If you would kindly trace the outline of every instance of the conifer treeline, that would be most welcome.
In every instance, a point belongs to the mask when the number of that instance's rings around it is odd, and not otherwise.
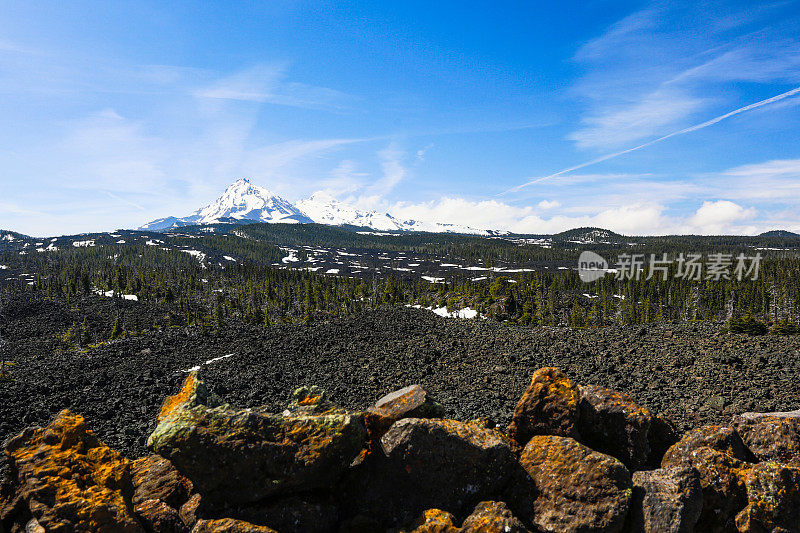
[[[800,261],[796,258],[772,256],[762,262],[758,279],[741,281],[723,279],[694,281],[676,278],[672,270],[665,281],[661,277],[620,280],[608,275],[590,284],[582,283],[573,269],[515,273],[511,276],[488,272],[485,280],[473,281],[466,275],[457,274],[441,283],[430,283],[410,275],[370,276],[358,278],[319,274],[306,271],[271,267],[284,253],[272,244],[250,238],[211,236],[203,238],[204,249],[239,256],[239,262],[210,262],[207,266],[195,257],[178,250],[138,245],[100,246],[21,255],[8,253],[0,254],[0,264],[9,264],[23,272],[34,274],[4,285],[6,291],[31,290],[65,300],[98,292],[135,296],[140,300],[158,301],[170,305],[173,325],[199,324],[205,327],[222,327],[229,318],[256,324],[309,321],[350,314],[384,305],[417,305],[454,310],[469,307],[492,319],[506,320],[525,325],[600,326],[615,324],[636,324],[657,321],[726,320],[731,317],[752,316],[767,321],[797,323],[800,318]],[[468,248],[464,242],[435,241],[439,236],[418,236],[419,242],[395,244],[399,250],[441,251],[452,245],[461,253]],[[496,245],[493,240],[479,239],[486,248],[476,247],[474,256],[490,262],[506,244]],[[186,237],[187,244],[199,245],[199,239]],[[525,253],[529,247],[513,246]],[[259,261],[240,260],[252,256]]]

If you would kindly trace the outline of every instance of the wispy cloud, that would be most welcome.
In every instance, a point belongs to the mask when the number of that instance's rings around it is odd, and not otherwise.
[[[255,66],[225,77],[195,91],[195,95],[200,98],[266,103],[305,108],[339,110],[344,109],[354,99],[344,93],[333,89],[311,85],[286,79],[288,67],[284,64],[266,64]]]
[[[670,129],[679,129],[702,111],[735,98],[730,84],[736,82],[797,84],[800,80],[800,43],[790,17],[784,27],[773,23],[761,28],[754,28],[765,13],[775,9],[765,6],[744,10],[723,4],[712,8],[702,3],[682,5],[658,4],[629,15],[611,26],[606,32],[579,48],[573,59],[587,71],[571,92],[585,103],[586,110],[580,126],[566,137],[580,148],[610,150],[650,137],[663,135]]]
[[[654,132],[676,123],[703,107],[704,100],[690,95],[678,88],[664,86],[632,103],[615,108],[602,110],[599,114],[589,116],[583,119],[583,127],[569,135],[568,139],[576,142],[579,148],[594,148],[608,146],[619,146],[649,136]]]
[[[791,90],[761,101],[741,107],[703,122],[668,134],[648,142],[620,151],[605,155],[546,176],[530,180],[520,185],[507,190],[501,194],[513,193],[530,186],[568,173],[642,149],[664,141],[673,137],[693,132],[711,126],[736,115],[790,98],[800,93],[800,86]]]

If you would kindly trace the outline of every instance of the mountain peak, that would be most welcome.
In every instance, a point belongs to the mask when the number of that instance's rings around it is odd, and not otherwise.
[[[168,217],[156,220],[144,225],[140,229],[157,231],[190,225],[215,223],[234,220],[273,223],[318,223],[332,225],[345,225],[366,227],[382,231],[424,231],[458,233],[486,234],[486,231],[451,224],[427,223],[416,221],[400,221],[388,213],[381,213],[374,211],[364,211],[337,199],[326,191],[317,191],[307,199],[301,200],[295,205],[262,187],[252,184],[248,178],[239,178],[230,185],[225,190],[215,201],[184,218]]]

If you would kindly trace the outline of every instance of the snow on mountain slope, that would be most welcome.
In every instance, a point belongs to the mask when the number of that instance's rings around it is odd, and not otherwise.
[[[333,225],[349,225],[365,227],[380,231],[415,231],[487,235],[491,232],[460,225],[410,220],[401,221],[390,214],[373,211],[362,211],[333,197],[325,192],[318,192],[306,199],[298,201],[296,205],[313,220],[318,223]]]
[[[139,230],[151,230],[156,231],[180,227],[195,224],[211,224],[219,222],[223,219],[248,220],[257,222],[278,223],[308,223],[313,221],[288,201],[262,187],[252,185],[248,179],[243,178],[236,181],[227,188],[220,197],[210,204],[185,217],[168,217],[156,220],[141,226]]]
[[[332,225],[354,225],[384,231],[395,231],[403,229],[402,223],[387,213],[381,213],[374,211],[362,211],[350,205],[340,201],[325,192],[317,192],[310,197],[297,202],[296,206],[317,223]]]
[[[478,229],[463,225],[435,222],[430,222],[411,220],[401,221],[403,231],[416,231],[438,233],[446,233],[467,234],[482,235],[486,236],[496,234],[501,234],[507,232]]]
[[[197,224],[207,224],[216,222],[223,218],[231,218],[241,220],[251,220],[272,223],[297,223],[312,222],[308,217],[288,201],[262,187],[252,185],[248,179],[242,178],[230,185],[217,200],[193,214],[197,216]]]
[[[236,181],[227,188],[220,197],[210,204],[185,217],[167,217],[155,220],[140,227],[140,230],[159,231],[197,224],[210,224],[234,220],[274,223],[317,223],[331,225],[349,225],[368,228],[379,231],[412,231],[488,235],[492,232],[451,224],[410,220],[400,221],[390,214],[373,211],[362,211],[353,206],[338,200],[326,193],[318,192],[294,205],[286,200],[262,187],[252,185],[248,179],[244,178]]]

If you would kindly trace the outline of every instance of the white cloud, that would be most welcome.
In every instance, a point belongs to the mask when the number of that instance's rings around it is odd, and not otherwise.
[[[417,158],[420,162],[424,161],[425,155],[427,151],[434,147],[434,143],[431,143],[421,149],[417,150],[416,155]]]
[[[398,202],[392,205],[384,204],[385,209],[398,218],[465,225],[481,229],[496,229],[529,234],[549,234],[579,227],[591,226],[600,227],[627,235],[709,234],[752,234],[765,230],[771,223],[753,221],[757,211],[726,200],[704,202],[692,215],[687,217],[673,214],[671,208],[655,201],[634,202],[618,206],[602,208],[581,214],[572,209],[566,209],[547,217],[535,213],[531,207],[520,207],[496,200],[472,200],[455,197],[443,197],[437,200],[416,203]],[[780,227],[795,227],[780,223]]]
[[[797,205],[800,201],[800,159],[784,159],[782,160],[772,160],[735,167],[719,173],[707,174],[699,176],[699,180],[705,183],[708,189],[709,195],[724,196],[729,199],[745,200],[759,202],[778,202],[790,205]]]
[[[553,209],[561,206],[561,202],[554,200],[541,200],[537,205],[539,208],[544,210]]]
[[[691,230],[704,234],[724,234],[737,233],[736,228],[732,227],[734,223],[755,217],[756,212],[754,208],[745,208],[733,202],[726,200],[721,200],[717,201],[705,201],[692,217],[688,219],[688,225]]]
[[[363,187],[359,195],[348,199],[363,209],[378,209],[386,203],[386,196],[403,180],[407,177],[409,171],[404,162],[407,154],[393,141],[385,148],[377,152],[381,174],[379,178]]]

